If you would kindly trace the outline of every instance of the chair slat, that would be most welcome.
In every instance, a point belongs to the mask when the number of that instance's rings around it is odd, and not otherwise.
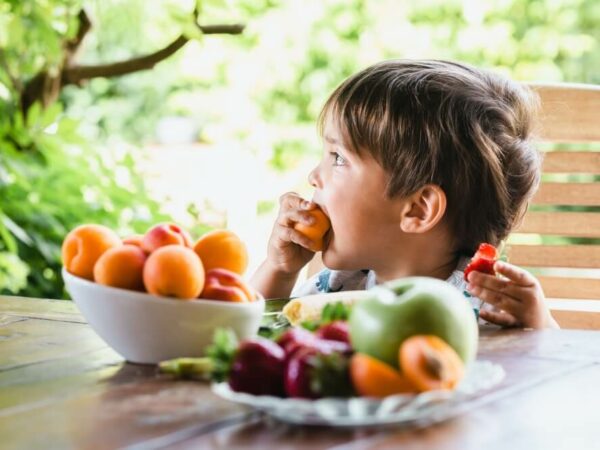
[[[550,151],[544,152],[543,167],[543,172],[548,173],[583,173],[600,174],[600,152],[596,151]]]
[[[600,245],[569,245],[563,246],[533,245],[507,245],[508,262],[519,266],[540,267],[555,267],[559,268],[563,267],[574,268],[596,268],[600,267]]]
[[[583,311],[552,310],[552,315],[562,329],[579,329],[600,330],[600,313]]]
[[[518,233],[531,233],[575,237],[595,238],[600,236],[600,213],[592,212],[540,212],[530,211],[525,216],[523,221],[515,231]]]
[[[587,278],[564,277],[542,276],[537,276],[544,290],[546,297],[551,298],[593,299],[600,300],[600,280]]]
[[[570,84],[563,83],[559,85],[553,84],[529,84],[540,95],[542,106],[539,119],[541,128],[539,132],[543,139],[547,141],[580,142],[600,141],[600,128],[598,124],[598,117],[600,101],[600,86]]]
[[[600,206],[600,183],[549,183],[542,183],[539,188],[532,201],[533,204],[546,205],[571,205],[594,206]]]

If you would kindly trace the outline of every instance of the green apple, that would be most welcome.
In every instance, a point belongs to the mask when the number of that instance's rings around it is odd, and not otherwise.
[[[370,290],[374,295],[355,304],[350,315],[349,322],[350,340],[355,351],[367,354],[398,368],[398,350],[403,341],[411,336],[419,334],[432,334],[438,336],[454,348],[466,365],[476,357],[478,338],[478,329],[476,317],[469,302],[457,288],[442,280],[426,277],[408,277],[395,280],[375,287]]]

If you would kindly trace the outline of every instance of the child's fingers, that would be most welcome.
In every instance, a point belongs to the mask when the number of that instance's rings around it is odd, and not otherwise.
[[[480,310],[479,315],[482,319],[487,321],[504,327],[515,327],[520,325],[517,319],[512,315],[504,311],[500,311]]]
[[[518,267],[503,261],[497,261],[494,265],[494,270],[498,273],[506,277],[516,284],[523,287],[530,287],[536,285],[536,279],[528,272]]]
[[[280,196],[279,200],[280,208],[283,210],[293,209],[298,210],[302,209],[307,210],[313,209],[316,205],[314,202],[305,200],[300,197],[297,193],[293,192],[288,192]]]
[[[310,215],[307,211],[293,209],[285,212],[281,212],[277,219],[277,224],[284,226],[292,226],[296,223],[300,223],[311,226],[315,221],[314,217]]]
[[[469,272],[468,279],[469,283],[468,288],[469,291],[476,286],[506,294],[514,298],[519,298],[521,294],[522,288],[513,283],[509,279],[504,279],[491,275],[477,271]]]
[[[281,227],[278,236],[279,241],[285,245],[287,243],[293,243],[312,251],[316,251],[314,248],[315,243],[303,234],[292,228],[288,227]]]
[[[520,301],[504,293],[477,285],[472,285],[468,292],[472,295],[494,306],[499,309],[510,312],[516,312],[520,310],[522,306]]]

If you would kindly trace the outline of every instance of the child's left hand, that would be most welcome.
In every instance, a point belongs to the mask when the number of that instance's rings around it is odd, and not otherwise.
[[[494,266],[494,270],[504,277],[498,277],[475,271],[471,272],[468,276],[469,283],[467,289],[470,294],[496,307],[499,311],[480,310],[480,317],[487,321],[504,327],[543,328],[559,328],[546,305],[544,293],[538,280],[528,272],[511,264],[501,261],[497,261]]]

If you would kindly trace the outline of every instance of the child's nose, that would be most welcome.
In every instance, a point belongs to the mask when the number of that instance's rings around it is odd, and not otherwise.
[[[320,186],[320,179],[318,174],[318,170],[319,166],[318,166],[311,170],[311,171],[308,176],[308,180],[310,184],[313,188],[319,188]]]

